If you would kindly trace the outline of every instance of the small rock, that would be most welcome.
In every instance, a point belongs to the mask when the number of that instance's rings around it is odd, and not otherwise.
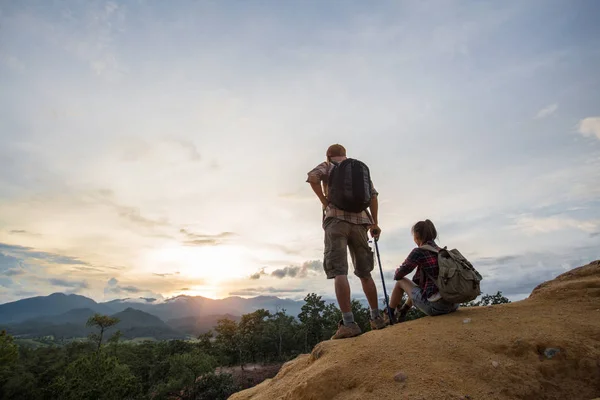
[[[463,320],[463,324],[466,324],[471,322],[471,319],[469,318],[467,318]]]
[[[496,368],[499,366],[499,362],[495,361],[492,361],[492,365],[495,369]]]
[[[398,382],[402,382],[406,381],[407,377],[408,376],[404,373],[400,371],[401,372],[396,373],[395,377],[394,375],[394,380]]]
[[[545,354],[546,358],[551,359],[557,354],[560,352],[560,349],[554,348],[546,348],[544,351],[544,356]]]
[[[461,396],[460,399],[461,400],[470,400],[473,398],[469,395],[463,395],[465,396]]]

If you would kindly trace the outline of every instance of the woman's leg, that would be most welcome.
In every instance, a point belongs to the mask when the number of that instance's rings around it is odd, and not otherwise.
[[[403,278],[397,281],[392,293],[390,301],[389,306],[393,309],[397,308],[400,304],[402,300],[404,292],[408,294],[408,299],[405,304],[408,306],[412,306],[412,288],[417,287],[412,281],[407,278]]]
[[[404,292],[402,288],[400,286],[398,280],[395,285],[390,298],[389,307],[393,310],[397,308],[402,300]]]

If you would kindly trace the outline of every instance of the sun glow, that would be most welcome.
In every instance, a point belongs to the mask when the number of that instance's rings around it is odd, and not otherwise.
[[[164,272],[179,272],[180,277],[199,280],[197,289],[190,288],[190,291],[202,292],[209,288],[203,286],[216,286],[230,279],[240,278],[249,274],[253,267],[249,265],[249,259],[244,248],[237,246],[226,245],[212,246],[183,246],[179,245],[166,247],[150,252],[147,256],[145,262],[154,269]]]
[[[186,290],[179,290],[168,294],[166,297],[175,297],[180,295],[195,296],[200,296],[213,299],[218,299],[227,295],[227,292],[223,293],[222,294],[223,290],[217,286],[203,285],[205,286],[192,286]]]

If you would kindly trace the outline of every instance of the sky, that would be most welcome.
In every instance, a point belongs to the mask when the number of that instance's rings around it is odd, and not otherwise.
[[[271,295],[301,300],[309,291],[333,298],[333,284],[322,271],[323,241],[320,203],[306,182],[307,172],[324,160],[328,145],[341,142],[351,156],[368,164],[379,195],[381,238],[378,242],[387,290],[391,292],[393,273],[414,246],[409,227],[427,217],[437,225],[440,245],[459,249],[483,275],[483,293],[501,291],[514,301],[525,298],[537,284],[600,257],[600,27],[597,21],[600,4],[594,0],[460,1],[246,1],[0,1],[0,303],[53,292],[76,293],[101,301],[123,298],[153,297],[161,300],[182,294],[212,297]],[[358,279],[349,274],[353,296],[363,298]],[[381,296],[381,281],[377,266],[373,273]]]

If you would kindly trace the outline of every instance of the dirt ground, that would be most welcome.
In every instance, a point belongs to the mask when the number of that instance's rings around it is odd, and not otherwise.
[[[432,400],[441,399],[503,400],[516,399],[551,399],[588,400],[600,398],[600,260],[561,275],[553,280],[539,285],[527,299],[515,303],[483,307],[464,308],[450,315],[424,318],[388,327],[380,331],[371,331],[355,338],[319,343],[310,355],[303,355],[285,364],[274,378],[231,396],[230,400],[270,400],[274,399],[305,400],[412,399]]]

